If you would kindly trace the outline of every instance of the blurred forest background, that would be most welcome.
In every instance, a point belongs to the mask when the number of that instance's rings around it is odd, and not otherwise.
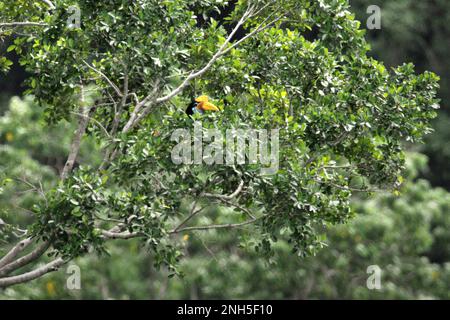
[[[67,290],[65,269],[35,281],[0,291],[0,299],[194,299],[199,298],[254,299],[450,299],[450,172],[448,164],[450,160],[450,58],[450,0],[353,0],[351,2],[357,17],[364,25],[368,17],[366,10],[369,5],[378,5],[382,10],[382,30],[367,30],[367,36],[373,48],[372,55],[389,66],[393,66],[412,61],[419,71],[431,70],[441,77],[441,109],[434,123],[435,132],[427,137],[426,143],[409,147],[406,178],[401,196],[380,193],[370,198],[355,198],[354,205],[358,214],[349,225],[333,227],[328,235],[328,246],[316,256],[303,259],[292,255],[286,244],[278,243],[276,253],[271,261],[264,260],[245,248],[235,249],[239,234],[235,231],[214,231],[184,238],[186,258],[183,263],[184,278],[168,278],[168,271],[154,269],[151,256],[142,251],[137,241],[124,241],[110,245],[110,256],[98,258],[92,256],[77,259],[74,263],[81,268],[81,290]],[[24,89],[21,84],[27,76],[16,64],[9,75],[0,77],[0,172],[6,171],[31,183],[42,183],[44,189],[55,181],[67,155],[73,128],[65,122],[49,128],[42,119],[42,111],[31,98],[20,95]],[[26,191],[27,186],[6,187],[0,198],[0,216],[9,209],[27,211],[36,200],[37,195]],[[371,265],[377,265],[382,269],[381,290],[369,290],[366,285],[367,269]],[[80,163],[97,163],[100,156],[94,153],[94,142],[86,140],[83,145]],[[12,219],[27,219],[25,214],[7,218]],[[3,43],[0,50],[6,50],[9,44]]]

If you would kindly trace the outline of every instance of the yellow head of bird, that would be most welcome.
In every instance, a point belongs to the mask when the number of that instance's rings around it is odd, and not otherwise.
[[[209,100],[208,96],[204,95],[198,97],[194,100],[198,103],[197,108],[203,111],[219,111],[220,109],[216,106],[208,101]]]

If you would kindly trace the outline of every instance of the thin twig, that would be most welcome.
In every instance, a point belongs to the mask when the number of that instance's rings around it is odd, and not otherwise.
[[[152,93],[149,95],[136,105],[136,106],[128,121],[124,127],[122,131],[122,132],[126,133],[127,132],[131,129],[144,117],[149,113],[154,102],[156,98],[155,98],[157,91],[158,93],[159,85],[160,81],[158,80],[154,83]],[[144,106],[145,108],[140,115],[139,113]],[[145,104],[150,103],[147,105]]]
[[[123,97],[124,94],[121,91],[103,72],[99,70],[92,66],[84,60],[81,61],[89,68],[103,77],[114,90],[116,92],[118,96]]]
[[[243,207],[238,204],[232,202],[225,199],[221,199],[221,201],[228,205],[232,206],[242,211],[247,214],[247,215],[253,219],[255,219],[255,217],[251,212],[251,211]]]
[[[92,117],[89,117],[88,115],[75,112],[70,112],[73,114],[83,118],[87,118],[88,121],[92,120],[94,122],[100,127],[108,138],[112,138],[111,137],[109,133],[106,129],[99,121]]]
[[[254,223],[262,218],[263,217],[259,217],[254,219],[253,219],[240,223],[221,224],[215,225],[210,225],[200,226],[188,227],[182,228],[178,230],[173,230],[169,233],[172,234],[189,231],[198,231],[205,230],[218,229],[222,229],[235,228],[248,225]]]
[[[198,202],[198,199],[196,199],[193,204],[192,207],[191,211],[188,217],[181,222],[174,230],[176,232],[180,229],[188,222],[193,218],[199,213],[205,209],[207,207],[203,207],[197,210],[195,210],[196,206]]]
[[[0,23],[0,28],[5,27],[19,27],[36,26],[47,26],[47,24],[46,23],[38,22],[33,22],[26,21],[22,22],[6,22]]]
[[[203,193],[202,195],[206,197],[216,198],[218,199],[231,200],[240,194],[242,190],[244,185],[244,181],[242,180],[241,180],[237,188],[232,194],[228,195],[213,194],[207,193]]]

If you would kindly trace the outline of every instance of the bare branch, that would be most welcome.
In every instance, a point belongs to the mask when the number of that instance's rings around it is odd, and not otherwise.
[[[90,117],[88,116],[90,109],[84,106],[84,96],[83,92],[84,88],[81,88],[82,93],[81,102],[82,103],[81,108],[81,113],[84,115],[79,117],[78,129],[77,129],[71,146],[69,155],[65,165],[61,174],[61,178],[62,180],[66,179],[68,175],[72,170],[79,152],[81,141],[84,134],[86,130]]]
[[[115,232],[104,230],[101,231],[103,236],[109,239],[129,239],[142,236],[142,234],[137,232],[133,232],[131,233],[127,231],[125,232]]]
[[[5,27],[19,27],[36,26],[47,26],[47,24],[46,23],[38,22],[30,22],[27,21],[23,22],[6,22],[0,23],[0,28]]]
[[[317,168],[319,169],[351,169],[355,168],[355,166],[349,165],[337,165],[333,166],[321,166]]]
[[[259,217],[257,218],[251,219],[241,223],[220,224],[216,225],[197,226],[191,227],[187,227],[176,230],[172,230],[170,233],[172,234],[189,231],[199,231],[203,230],[220,229],[227,229],[240,227],[255,223],[257,221],[261,219],[263,217]]]
[[[265,25],[264,26],[264,22],[269,19],[267,19],[252,31],[245,36],[239,40],[235,42],[225,50],[223,51],[221,55],[225,55],[226,54],[233,49],[246,40],[263,31],[272,26],[277,22],[283,18],[283,16],[280,16]]]
[[[9,286],[30,281],[38,278],[50,272],[58,270],[60,266],[66,263],[62,258],[58,258],[43,266],[37,268],[29,272],[20,275],[4,278],[0,278],[0,288]]]
[[[47,205],[47,199],[44,191],[42,185],[42,184],[39,180],[39,188],[28,181],[24,177],[22,178],[18,177],[20,178],[15,178],[15,180],[26,185],[31,188],[31,189],[26,192],[30,191],[38,193],[45,201]],[[18,207],[21,209],[26,211],[30,211],[27,209]]]
[[[159,88],[159,80],[157,80],[153,87],[152,93],[149,95],[136,105],[136,106],[128,121],[124,127],[122,131],[122,132],[126,133],[127,132],[131,129],[144,117],[150,112],[152,106],[154,101],[155,101],[155,96]],[[139,113],[141,110],[150,100],[150,104],[146,106],[146,107],[140,115]]]
[[[121,113],[126,104],[128,96],[129,96],[129,76],[128,71],[126,66],[125,68],[125,72],[123,90],[123,96],[118,108],[115,104],[115,111],[113,123],[111,131],[111,136],[114,136],[117,132],[119,126]],[[136,98],[137,100],[137,95]]]
[[[342,190],[348,191],[361,192],[367,192],[371,193],[380,192],[384,192],[387,190],[375,189],[369,189],[357,188],[344,185],[345,186],[340,185],[328,180],[327,181],[323,181],[318,179],[312,179],[316,182],[320,184],[328,184],[335,188]]]
[[[37,259],[42,256],[47,249],[49,248],[50,244],[49,242],[44,242],[34,250],[28,254],[8,264],[1,268],[0,269],[0,277],[1,277],[15,270],[20,268]]]
[[[203,193],[203,196],[208,197],[214,198],[227,200],[231,200],[240,194],[242,190],[244,185],[244,181],[242,180],[241,180],[238,187],[232,194],[228,195],[213,194],[207,193]]]
[[[131,232],[127,231],[121,232],[122,231],[126,228],[126,224],[124,223],[120,223],[108,230],[100,229],[102,234],[105,238],[112,239],[128,239],[143,236],[143,234],[138,232]],[[126,219],[127,224],[131,221],[132,217],[131,216]]]
[[[229,205],[238,209],[242,211],[247,214],[247,215],[253,219],[255,219],[255,217],[250,210],[247,209],[238,204],[232,202],[224,199],[221,199],[221,201],[228,205]]]
[[[4,267],[6,265],[12,261],[13,261],[16,256],[30,245],[33,241],[30,237],[21,241],[16,245],[1,259],[0,260],[0,268]]]
[[[93,118],[88,116],[87,114],[83,113],[71,112],[71,113],[80,117],[81,118],[87,118],[88,123],[91,120],[97,124],[103,131],[108,138],[112,138],[111,137],[109,133],[106,129],[102,124],[102,123],[97,120]]]
[[[236,208],[242,211],[247,214],[247,215],[253,219],[255,219],[255,218],[251,211],[243,207],[238,204],[231,201],[232,200],[238,196],[242,191],[244,186],[244,182],[245,181],[241,180],[237,188],[232,194],[228,195],[213,194],[205,193],[202,194],[203,196],[218,199],[219,201],[228,205]]]

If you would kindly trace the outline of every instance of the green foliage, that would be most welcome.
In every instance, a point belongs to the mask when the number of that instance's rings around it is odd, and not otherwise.
[[[90,248],[105,252],[105,235],[101,232],[119,223],[125,231],[139,235],[155,257],[156,265],[164,264],[175,274],[182,247],[176,226],[187,216],[184,205],[195,203],[217,209],[218,215],[201,215],[189,222],[204,226],[203,222],[232,224],[245,222],[251,212],[259,218],[248,230],[252,236],[248,244],[270,258],[278,240],[285,240],[296,254],[303,256],[312,254],[324,244],[324,230],[331,225],[347,222],[352,215],[350,200],[354,191],[368,192],[377,188],[399,190],[404,162],[403,141],[417,142],[430,131],[429,120],[436,116],[438,77],[429,71],[416,76],[413,65],[406,64],[388,71],[381,63],[367,56],[368,47],[359,23],[348,9],[347,1],[257,1],[259,5],[267,4],[258,16],[248,19],[244,26],[251,31],[274,12],[280,13],[284,18],[247,39],[215,61],[211,60],[227,37],[227,27],[240,18],[248,5],[247,1],[239,1],[225,22],[219,23],[210,17],[212,11],[223,10],[224,1],[106,1],[81,0],[77,1],[55,1],[57,9],[44,17],[37,8],[32,18],[41,18],[46,25],[25,36],[17,36],[13,49],[22,56],[20,62],[30,73],[29,90],[46,109],[46,117],[52,124],[69,118],[87,104],[93,106],[88,132],[106,152],[113,150],[117,156],[100,167],[89,162],[46,194],[47,200],[36,204],[36,219],[31,233],[41,239],[51,239],[55,255],[71,258],[84,254]],[[204,129],[214,128],[220,131],[243,128],[280,129],[280,169],[274,176],[259,175],[262,165],[179,165],[172,162],[170,156],[175,143],[169,139],[176,128],[192,128],[193,122],[183,112],[192,95],[206,93],[224,106],[224,112],[200,118]],[[152,112],[131,130],[125,130],[127,123],[141,101],[153,101],[175,89],[192,70],[199,70],[205,66],[210,68],[187,89],[165,103],[153,105]],[[204,194],[232,194],[242,180],[245,190],[232,204],[210,201]],[[68,6],[77,4],[83,14],[81,29],[67,28]],[[303,34],[316,29],[317,37],[308,41]],[[12,7],[9,11],[21,18],[24,9]],[[195,15],[199,11],[208,19],[200,24]],[[233,211],[232,215],[223,214],[223,208]],[[118,99],[123,110],[117,112]]]
[[[0,196],[0,217],[23,229],[35,219],[35,205],[42,201],[48,201],[44,191],[55,187],[59,172],[64,164],[65,158],[69,148],[71,138],[70,134],[74,129],[73,125],[66,123],[61,123],[56,126],[48,126],[44,120],[42,110],[36,106],[31,97],[24,100],[17,98],[12,98],[7,111],[0,119],[0,182],[3,181]],[[98,155],[93,151],[95,144],[87,140],[82,148],[79,160],[93,164],[98,163]],[[4,232],[3,236],[12,236],[11,232]]]
[[[368,39],[373,49],[371,55],[383,61],[389,66],[395,66],[407,59],[415,62],[419,71],[430,70],[437,73],[441,78],[441,88],[439,95],[443,102],[439,115],[433,122],[434,132],[425,139],[425,144],[420,148],[430,159],[430,170],[423,175],[434,184],[449,188],[450,174],[448,166],[450,159],[450,148],[448,142],[450,124],[448,102],[450,98],[450,66],[448,55],[450,48],[449,38],[450,28],[448,23],[450,16],[450,2],[443,0],[432,1],[396,0],[373,1],[369,0],[352,0],[352,5],[359,19],[366,20],[368,16],[366,10],[369,5],[379,5],[382,11],[382,29],[368,31]],[[392,49],[394,44],[396,50]]]
[[[180,268],[186,276],[167,279],[167,272],[156,272],[147,266],[153,263],[153,258],[140,253],[140,247],[137,241],[120,243],[109,247],[110,256],[99,258],[91,256],[77,259],[73,261],[82,269],[82,290],[67,290],[65,286],[66,275],[62,272],[37,281],[33,286],[21,285],[5,290],[1,297],[14,298],[139,299],[217,298],[278,299],[308,298],[313,299],[448,299],[448,287],[450,283],[450,273],[448,239],[450,193],[438,188],[433,189],[425,180],[410,182],[424,166],[424,156],[409,155],[406,181],[400,197],[386,194],[378,194],[370,200],[362,199],[354,202],[358,216],[348,224],[333,227],[327,232],[329,246],[313,257],[299,258],[292,255],[290,245],[284,241],[276,243],[274,256],[270,263],[246,245],[237,248],[238,240],[247,243],[253,236],[249,233],[243,237],[241,231],[197,233],[183,239],[183,251],[186,256]],[[378,264],[382,270],[381,290],[367,290],[367,266]]]

